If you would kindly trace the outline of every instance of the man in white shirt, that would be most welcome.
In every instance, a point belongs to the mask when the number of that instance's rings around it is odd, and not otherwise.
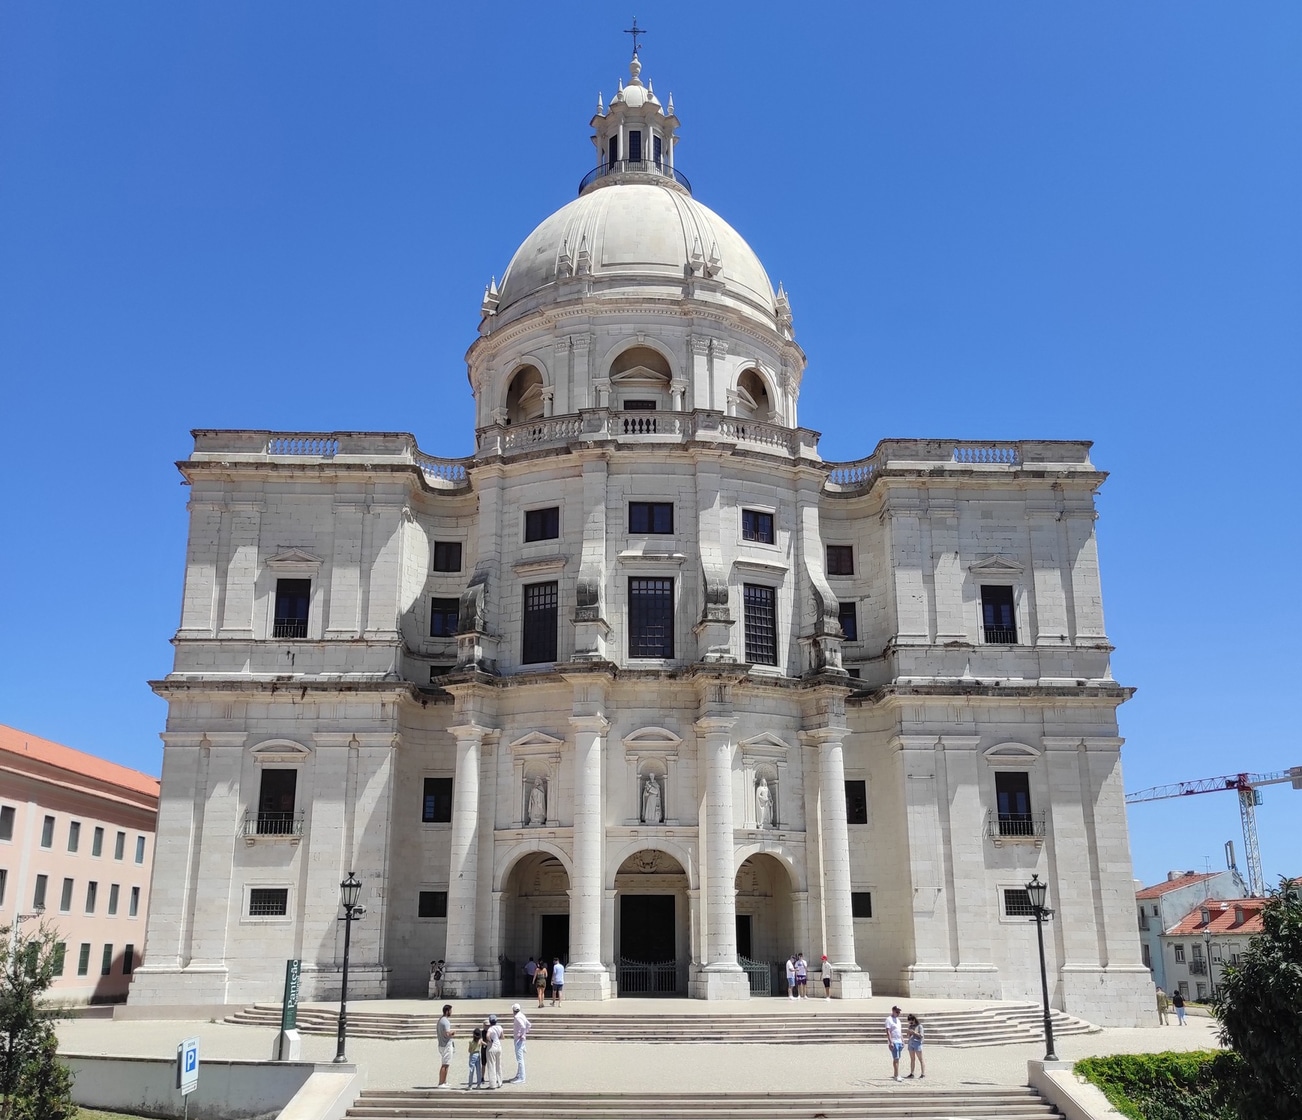
[[[785,974],[789,998],[794,1000],[797,996],[795,985],[796,974],[794,954],[789,956],[785,963]]]
[[[885,1020],[885,1027],[892,1060],[894,1080],[898,1082],[902,1081],[899,1071],[899,1063],[903,1048],[902,1030],[900,1018],[901,1009],[897,1006],[893,1006],[890,1014]]]
[[[554,958],[551,972],[552,988],[552,1006],[555,1006],[562,1001],[565,968],[558,958]]]
[[[442,1014],[436,1025],[436,1038],[440,1064],[439,1080],[437,1087],[441,1089],[449,1088],[447,1081],[448,1071],[453,1059],[455,1031],[452,1026],[450,1018],[452,1005],[443,1005]]]
[[[513,1081],[518,1084],[524,1084],[526,1079],[525,1064],[525,1053],[527,1036],[532,1024],[521,1009],[521,1005],[517,1003],[512,1005],[514,1029],[514,1042],[517,1071]]]

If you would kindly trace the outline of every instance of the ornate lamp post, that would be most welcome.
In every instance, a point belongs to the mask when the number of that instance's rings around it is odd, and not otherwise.
[[[347,1061],[345,1051],[347,1027],[346,1023],[347,1007],[347,995],[351,926],[353,922],[362,916],[364,909],[358,903],[362,884],[351,870],[348,878],[341,882],[341,904],[345,914],[337,920],[345,922],[345,936],[343,960],[340,1010],[338,1015],[337,1052],[333,1062],[340,1063]]]
[[[1052,918],[1053,911],[1045,906],[1047,891],[1047,884],[1039,882],[1038,874],[1033,874],[1031,881],[1025,886],[1037,926],[1037,931],[1042,989],[1046,1050],[1045,1061],[1058,1061],[1055,1049],[1048,990],[1045,953],[1043,935],[1043,923]]]

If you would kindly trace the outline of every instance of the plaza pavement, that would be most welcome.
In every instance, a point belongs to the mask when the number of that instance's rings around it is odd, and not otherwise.
[[[911,1084],[893,1086],[882,1021],[895,1001],[925,1020],[929,1011],[990,1005],[936,1000],[897,1001],[887,996],[867,1000],[794,1002],[781,998],[743,1002],[626,999],[543,1008],[521,1002],[535,1025],[557,1016],[600,1016],[604,1014],[701,1015],[780,1013],[807,1020],[811,1035],[818,1032],[817,1011],[864,1011],[868,1021],[863,1042],[833,1040],[813,1045],[713,1043],[706,1036],[691,1044],[663,1044],[530,1041],[527,1057],[528,1089],[595,1092],[694,1091],[853,1090],[877,1086],[905,1092]],[[139,1020],[71,1019],[57,1025],[63,1052],[173,1058],[180,1040],[197,1035],[203,1059],[269,1059],[275,1030],[207,1020]],[[1042,1042],[966,1048],[927,1045],[927,1086],[946,1088],[1026,1085],[1028,1060],[1045,1056]],[[1186,1027],[1117,1028],[1057,1039],[1057,1054],[1064,1061],[1095,1055],[1216,1048],[1214,1020],[1191,1016]],[[396,1041],[359,1038],[348,1040],[347,1057],[365,1070],[368,1088],[430,1087],[437,1082],[437,1058],[433,1040]],[[474,1027],[493,1011],[508,1031],[503,1041],[503,1075],[512,1076],[516,1068],[510,1036],[510,998],[490,1000],[451,1000],[459,1047],[449,1080],[465,1085],[467,1041]],[[433,1000],[392,1000],[379,1003],[349,1002],[350,1014],[365,1009],[429,1015],[438,1012]],[[334,1036],[303,1035],[302,1060],[331,1061],[337,1048]],[[907,1074],[907,1053],[900,1064]]]

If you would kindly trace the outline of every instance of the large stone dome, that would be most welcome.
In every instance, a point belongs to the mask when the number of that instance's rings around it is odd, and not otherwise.
[[[773,329],[777,312],[774,293],[763,266],[749,245],[727,222],[672,182],[605,182],[549,216],[527,238],[512,258],[499,290],[497,314],[505,319],[526,311],[555,292],[556,281],[589,275],[592,295],[600,297],[608,294],[683,297],[685,284],[696,278],[693,294],[747,312]]]

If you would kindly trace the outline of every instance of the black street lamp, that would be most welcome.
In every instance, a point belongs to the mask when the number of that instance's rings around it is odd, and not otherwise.
[[[1042,988],[1046,1050],[1045,1061],[1059,1061],[1055,1049],[1048,990],[1045,953],[1043,935],[1043,923],[1053,917],[1053,911],[1045,906],[1048,885],[1039,881],[1038,874],[1033,874],[1031,881],[1025,886],[1037,926],[1037,931]]]
[[[1210,926],[1209,924],[1204,927],[1203,935],[1206,951],[1205,957],[1210,989],[1210,996],[1215,997],[1215,977],[1213,969],[1211,951],[1211,935]]]
[[[345,1051],[347,1027],[347,994],[351,927],[352,923],[364,914],[364,909],[358,903],[362,884],[351,870],[348,878],[341,882],[341,903],[345,914],[337,920],[345,922],[345,936],[343,960],[340,1010],[338,1015],[337,1050],[334,1063],[342,1063],[347,1061]]]

